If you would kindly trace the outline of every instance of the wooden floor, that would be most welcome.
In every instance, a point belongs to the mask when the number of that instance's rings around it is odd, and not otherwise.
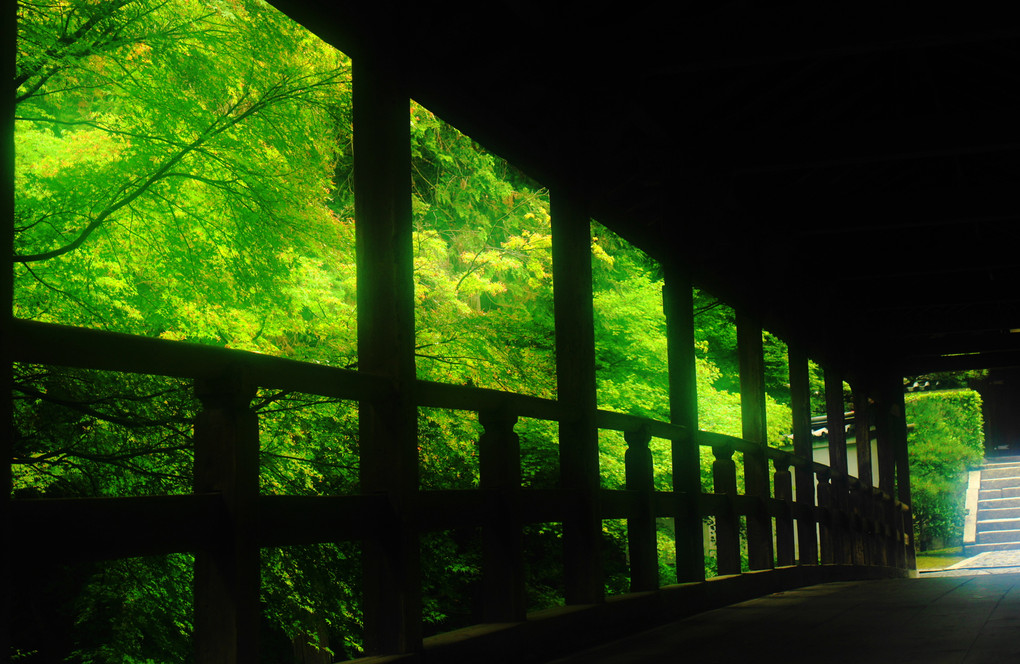
[[[554,661],[558,664],[620,664],[636,662],[695,662],[699,664],[755,662],[812,663],[884,662],[937,664],[1020,663],[1020,573],[828,583],[775,594],[698,615],[603,646]]]

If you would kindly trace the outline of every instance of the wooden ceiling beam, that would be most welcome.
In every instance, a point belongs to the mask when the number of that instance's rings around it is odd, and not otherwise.
[[[727,133],[728,139],[719,147],[723,160],[728,160],[733,173],[740,175],[825,168],[841,166],[1019,151],[1020,147],[1020,130],[1013,112],[962,113],[944,116],[918,116],[901,119],[888,116],[879,121],[862,122],[839,126],[772,128],[767,132],[759,130]]]

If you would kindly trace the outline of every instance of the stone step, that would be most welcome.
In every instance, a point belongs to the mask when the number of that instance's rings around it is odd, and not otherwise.
[[[1004,488],[987,489],[983,488],[979,490],[979,500],[983,501],[991,499],[1012,498],[1016,498],[1020,497],[1020,487],[1008,487]]]
[[[1020,456],[989,456],[985,457],[984,464],[986,467],[991,465],[1016,464],[1020,464]]]
[[[1020,508],[1020,497],[1009,497],[1005,498],[994,498],[979,500],[978,505],[978,511],[989,509]]]
[[[1020,520],[1020,507],[1008,507],[990,508],[979,505],[977,516],[978,527],[980,528],[981,521],[992,520],[1015,519]],[[1008,500],[1015,500],[1020,501],[1020,499],[1005,499]]]
[[[1007,542],[1016,543],[1020,547],[1020,529],[1008,529],[1004,530],[998,530],[977,532],[977,543],[1005,543]]]
[[[1008,464],[1010,465],[992,466],[987,466],[982,469],[981,479],[983,481],[987,479],[1004,478],[1009,478],[1020,479],[1020,464]]]
[[[980,533],[989,531],[1004,530],[1015,530],[1020,533],[1020,518],[987,518],[977,520],[977,532]]]
[[[964,547],[964,554],[970,556],[989,551],[1000,551],[1020,549],[1020,543],[979,543],[977,544],[970,544]]]
[[[1013,477],[985,478],[982,473],[982,476],[980,488],[984,490],[1002,488],[1020,487],[1020,483],[1017,478]]]

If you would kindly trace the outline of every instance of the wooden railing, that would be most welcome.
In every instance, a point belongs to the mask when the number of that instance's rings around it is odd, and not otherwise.
[[[26,321],[13,322],[14,361],[194,379],[202,410],[195,423],[195,481],[192,495],[148,497],[13,500],[11,538],[22,561],[100,559],[186,551],[196,552],[196,633],[200,661],[216,661],[218,644],[224,638],[247,639],[258,626],[258,559],[260,547],[374,538],[400,531],[412,538],[423,532],[466,526],[481,526],[483,540],[484,624],[527,624],[522,536],[524,524],[566,521],[578,508],[583,494],[575,489],[522,489],[520,446],[514,427],[520,417],[562,422],[571,415],[554,401],[483,389],[416,381],[412,396],[417,406],[474,411],[485,431],[479,440],[480,478],[478,490],[420,491],[411,498],[415,509],[395,513],[394,496],[383,493],[316,497],[259,495],[258,426],[249,404],[257,386],[358,401],[389,398],[397,388],[388,379],[361,372],[232,350]],[[627,443],[625,490],[597,490],[596,506],[601,519],[627,519],[631,590],[640,593],[662,593],[656,546],[656,518],[674,517],[678,543],[703,542],[702,518],[714,518],[715,556],[720,576],[741,575],[741,531],[746,531],[747,550],[767,552],[751,559],[752,570],[833,565],[903,570],[908,564],[910,509],[883,491],[813,461],[727,435],[687,429],[671,423],[598,410],[596,427],[623,432]],[[698,482],[674,491],[654,490],[650,439],[670,439],[675,450],[695,445],[713,450],[713,491],[703,492]],[[742,455],[746,475],[760,473],[757,494],[738,490],[736,453]],[[678,571],[679,581],[698,581],[703,573],[689,567]],[[676,608],[657,603],[653,611],[675,616]],[[233,623],[231,638],[221,633],[226,614]],[[235,643],[223,649],[244,654],[246,645]],[[741,528],[741,518],[762,528]],[[462,638],[445,657],[464,647]]]

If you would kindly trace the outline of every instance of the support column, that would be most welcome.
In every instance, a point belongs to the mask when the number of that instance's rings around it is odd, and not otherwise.
[[[571,491],[576,498],[576,507],[564,522],[564,559],[566,600],[568,604],[586,604],[603,601],[603,577],[601,557],[601,520],[598,504],[599,478],[598,434],[596,423],[597,400],[596,396],[590,219],[585,208],[563,191],[553,191],[551,197],[552,242],[558,400],[563,408],[564,418],[560,423],[559,449],[562,487]]]
[[[651,437],[645,426],[638,430],[625,432],[625,439],[628,445],[625,456],[626,490],[638,492],[637,510],[627,520],[628,549],[630,565],[630,588],[632,592],[657,590],[659,586],[656,532],[656,526],[652,500],[654,485],[653,460],[649,445]]]
[[[847,479],[848,470],[843,399],[843,377],[840,373],[827,368],[825,372],[825,383],[830,466],[832,470],[830,502],[832,515],[831,532],[835,564],[852,564],[852,551],[851,540],[848,524],[849,519],[848,500],[849,485]]]
[[[818,564],[817,521],[812,517],[805,516],[813,513],[815,502],[815,487],[814,474],[810,465],[813,461],[813,450],[810,428],[810,395],[808,358],[796,345],[791,344],[788,349],[789,356],[792,427],[794,446],[794,454],[804,460],[795,466],[796,494],[796,501],[803,516],[797,520],[799,558],[800,564]]]
[[[894,412],[895,391],[902,392],[902,385],[895,390],[890,388],[890,381],[880,384],[876,394],[875,417],[879,474],[878,483],[880,491],[888,498],[881,501],[882,533],[882,560],[889,566],[897,565],[897,554],[903,547],[895,541],[901,526],[897,526],[899,518],[892,504],[896,496],[895,487],[895,458],[896,438],[895,431],[897,419]]]
[[[904,562],[907,569],[916,569],[916,555],[912,517],[911,502],[911,489],[909,467],[907,426],[902,378],[896,376],[889,381],[889,396],[891,433],[893,440],[896,475],[896,497],[905,507],[901,513],[904,542]]]
[[[871,525],[874,519],[871,487],[873,483],[871,437],[871,408],[868,388],[862,380],[857,380],[853,386],[856,438],[857,476],[861,483],[855,501],[860,527],[858,545],[855,552],[863,564],[871,564],[875,557],[874,533]]]
[[[194,640],[197,664],[255,664],[258,660],[258,637],[260,620],[260,578],[259,549],[256,537],[256,514],[259,491],[259,444],[257,415],[249,407],[256,390],[240,374],[235,373],[214,381],[196,381],[195,391],[203,406],[194,424],[194,492],[199,493],[219,493],[222,497],[222,521],[215,540],[209,548],[196,551],[194,566]]]
[[[827,467],[816,470],[817,478],[817,502],[820,514],[818,530],[820,559],[821,564],[833,564],[835,560],[835,550],[833,533],[835,519],[831,496],[831,485],[830,480],[831,470]]]
[[[689,275],[674,267],[666,266],[663,293],[663,306],[666,320],[669,374],[669,390],[671,422],[685,427],[687,434],[685,438],[672,441],[672,464],[673,490],[678,498],[678,512],[674,515],[677,583],[704,581],[705,550],[700,503],[701,490],[700,453],[695,436],[698,429],[696,373],[694,342],[693,292]]]
[[[404,85],[369,52],[353,60],[354,180],[355,186],[358,301],[358,370],[390,377],[395,388],[388,397],[360,402],[359,417],[361,492],[386,495],[390,514],[363,542],[365,647],[368,654],[396,654],[421,650],[421,601],[419,545],[415,519],[418,490],[417,412],[413,398],[415,375],[414,353],[413,262],[408,96]]]
[[[766,502],[770,495],[769,468],[766,454],[767,438],[762,329],[757,321],[738,311],[737,316],[737,327],[742,419],[742,437],[757,446],[755,452],[744,452],[745,482],[745,495],[755,497],[753,510],[747,517],[747,530],[749,566],[752,570],[772,569],[774,564],[771,519],[768,512]]]
[[[12,319],[13,277],[12,264],[5,260],[0,282],[0,381],[7,386],[0,411],[0,541],[13,542],[10,523],[12,477],[11,468],[13,432],[12,402],[9,388],[12,379],[11,362],[10,324]],[[14,134],[16,103],[13,89],[0,104],[0,180],[0,255],[13,256],[14,220],[14,189],[15,163]],[[10,637],[13,562],[10,544],[0,547],[0,653],[11,652]],[[2,5],[3,17],[0,21],[0,37],[3,81],[14,81],[16,70],[17,19],[18,4],[15,0],[6,0]]]

